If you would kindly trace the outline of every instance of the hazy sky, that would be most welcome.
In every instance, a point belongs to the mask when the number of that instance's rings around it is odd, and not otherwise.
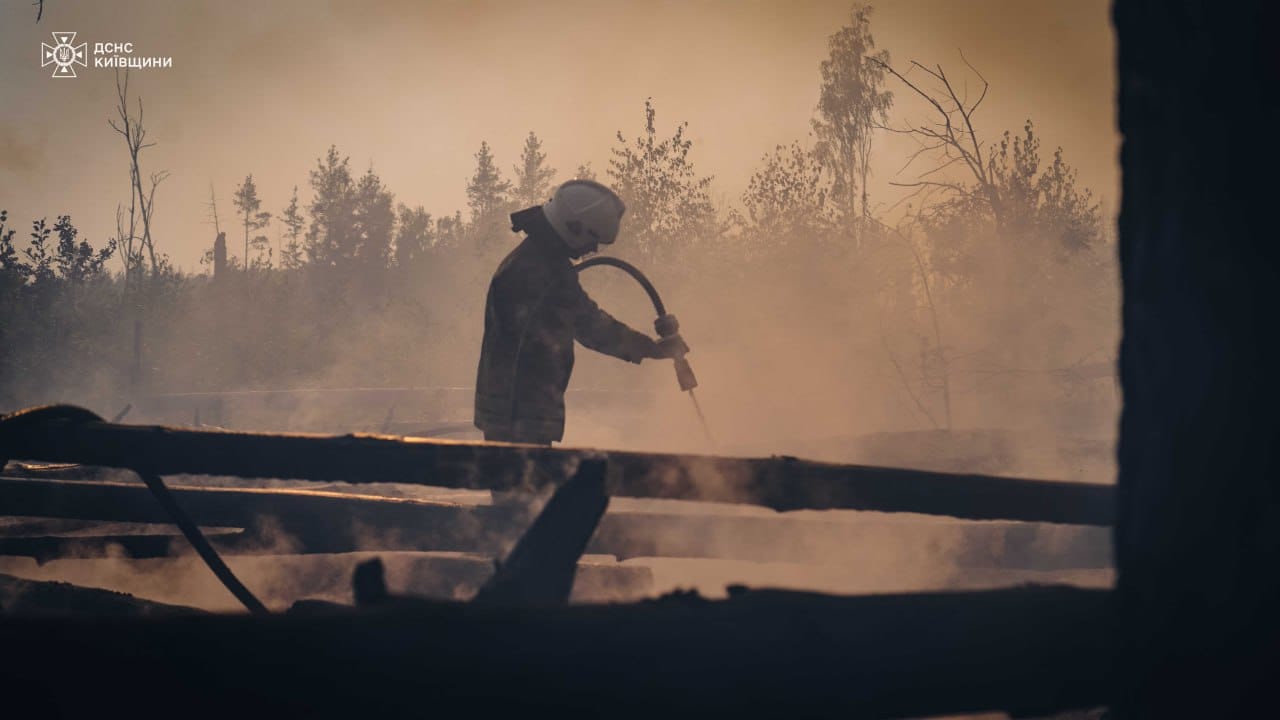
[[[695,166],[714,176],[717,200],[734,204],[765,151],[808,135],[827,38],[848,19],[848,1],[652,0],[506,2],[405,0],[48,0],[39,25],[29,0],[0,0],[0,205],[23,233],[30,218],[68,213],[95,242],[113,233],[115,205],[128,200],[126,153],[122,139],[106,126],[114,101],[114,72],[78,67],[78,78],[53,78],[39,63],[41,42],[52,42],[50,31],[75,31],[84,43],[132,41],[137,56],[172,56],[173,68],[134,71],[131,87],[143,96],[151,148],[143,154],[144,171],[169,170],[172,174],[157,193],[156,245],[191,271],[214,235],[203,219],[212,182],[227,229],[232,191],[247,173],[253,172],[266,210],[280,211],[295,183],[307,201],[307,173],[331,143],[350,156],[356,173],[372,165],[399,200],[442,215],[465,206],[465,184],[481,140],[488,140],[508,174],[530,129],[539,133],[552,165],[565,174],[587,161],[603,176],[617,130],[630,137],[642,128],[644,98],[653,97],[663,135],[688,120]],[[990,140],[1032,117],[1043,139],[1046,159],[1058,144],[1111,212],[1116,205],[1118,136],[1114,128],[1113,41],[1106,0],[882,0],[876,4],[872,33],[900,67],[912,59],[962,72],[961,50],[992,84],[977,120]],[[889,186],[910,148],[899,139],[885,137],[875,147],[873,201],[889,205],[898,194]],[[902,120],[924,116],[905,88],[890,82],[900,101],[890,117]]]

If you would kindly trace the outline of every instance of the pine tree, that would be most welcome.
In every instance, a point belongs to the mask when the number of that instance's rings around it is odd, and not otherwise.
[[[386,268],[389,264],[393,232],[395,223],[394,196],[383,184],[371,167],[356,184],[353,206],[354,259],[366,268]]]
[[[510,205],[509,197],[512,190],[512,184],[502,178],[487,142],[483,142],[476,156],[476,170],[467,185],[468,206],[471,210],[471,225],[469,232],[477,248],[483,250],[495,243],[507,224],[504,217]]]
[[[286,269],[298,269],[303,263],[303,250],[299,241],[305,224],[305,220],[300,210],[298,198],[298,187],[294,186],[290,202],[282,212],[281,219],[285,227],[285,237],[287,241],[282,249],[281,262],[282,267]]]
[[[331,267],[344,265],[353,256],[352,247],[354,243],[353,215],[354,203],[354,182],[349,171],[349,158],[340,156],[335,146],[331,146],[309,175],[314,195],[310,205],[311,223],[306,235],[305,251],[311,264]]]
[[[436,246],[447,249],[454,249],[462,245],[465,225],[460,211],[456,211],[452,217],[441,217],[436,222],[435,240]]]
[[[475,172],[467,185],[468,206],[471,210],[471,218],[473,223],[505,208],[508,195],[512,189],[511,183],[502,179],[493,157],[491,150],[487,143],[482,141],[481,147],[475,156],[477,164]]]
[[[265,236],[255,236],[251,238],[251,233],[265,227],[269,224],[271,216],[270,212],[260,212],[261,204],[253,178],[251,173],[237,189],[233,197],[233,202],[242,217],[242,223],[244,231],[244,253],[243,257],[244,269],[248,270],[251,264],[249,253],[251,243],[261,253],[262,249],[270,250]],[[269,255],[265,265],[270,265]],[[263,264],[255,260],[254,264]]]
[[[542,151],[542,145],[535,133],[531,131],[526,139],[520,163],[514,166],[514,175],[515,181],[511,196],[516,207],[521,208],[538,205],[549,199],[552,191],[552,181],[557,171],[546,164],[546,155]]]
[[[435,240],[435,223],[432,216],[421,206],[413,208],[401,203],[398,208],[398,224],[395,245],[396,266],[403,268],[411,267],[424,258]]]

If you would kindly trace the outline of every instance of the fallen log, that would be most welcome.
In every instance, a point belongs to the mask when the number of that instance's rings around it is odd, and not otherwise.
[[[1020,716],[1104,705],[1112,698],[1109,679],[1115,671],[1110,593],[1051,587],[999,591],[843,597],[776,591],[740,592],[721,602],[686,595],[635,604],[530,608],[428,602],[397,610],[258,618],[246,616],[102,621],[0,618],[0,675],[10,682],[6,702],[38,700],[55,715],[86,716],[126,709],[131,717],[171,716],[180,707],[185,716],[287,715],[314,718],[437,714],[486,716],[537,709],[566,716],[693,717],[836,715],[879,718],[1003,711]],[[144,678],[145,692],[120,692]]]
[[[505,491],[563,482],[590,451],[580,449],[365,435],[330,436],[210,431],[51,419],[45,422],[19,424],[0,435],[0,457],[140,469],[160,475],[200,474],[354,482],[390,482]],[[1109,526],[1114,516],[1113,488],[1102,485],[813,462],[786,457],[748,459],[710,456],[607,451],[609,495],[755,504],[778,510],[813,509],[845,509],[935,514],[972,519],[999,519]]]
[[[408,549],[463,550],[487,553],[501,552],[513,528],[522,527],[523,513],[515,506],[488,506],[473,508],[428,500],[388,498],[304,490],[172,486],[171,493],[197,525],[208,527],[244,528],[257,531],[257,544],[270,552],[273,534],[301,544],[311,553],[332,553],[364,548],[364,540],[393,539],[399,530]],[[0,478],[0,512],[10,515],[136,523],[168,524],[172,522],[144,485],[124,482],[97,482]]]
[[[1106,529],[1003,522],[968,523],[873,515],[833,520],[779,513],[740,515],[610,511],[602,520],[586,551],[625,559],[637,557],[709,558],[819,564],[839,555],[838,550],[882,542],[886,538],[945,538],[949,560],[963,566],[1011,566],[1046,570],[1110,566],[1110,538]],[[205,527],[264,528],[286,537],[290,553],[337,553],[364,550],[419,550],[475,552],[495,556],[504,552],[530,520],[518,507],[507,504],[470,506],[438,501],[294,489],[196,487],[173,484],[170,491],[196,523]],[[74,481],[0,477],[0,512],[11,515],[109,522],[169,524],[169,520],[144,486],[138,483]],[[133,536],[118,544],[121,532],[111,530],[110,537],[62,537],[30,523],[0,535],[0,555],[21,555],[46,560],[74,553],[85,557],[119,549],[134,558],[163,557],[172,553],[169,536]],[[219,552],[242,554],[277,552],[275,544],[258,532],[233,536],[209,535]]]

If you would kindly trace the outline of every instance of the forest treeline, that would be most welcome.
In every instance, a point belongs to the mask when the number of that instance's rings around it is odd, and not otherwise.
[[[858,5],[834,35],[818,74],[819,97],[808,136],[763,153],[743,195],[726,206],[715,201],[715,179],[698,172],[687,124],[663,124],[653,101],[644,100],[636,131],[616,133],[608,166],[600,170],[548,158],[535,131],[527,134],[520,157],[501,162],[486,141],[477,149],[464,209],[439,217],[395,194],[372,168],[358,174],[336,144],[321,152],[307,177],[292,188],[263,190],[249,168],[236,188],[210,192],[208,250],[197,273],[176,270],[163,250],[176,239],[151,237],[150,217],[165,175],[146,172],[141,102],[131,104],[125,79],[113,128],[128,142],[130,201],[117,212],[117,235],[93,243],[81,237],[69,216],[37,221],[21,233],[8,213],[0,213],[0,408],[59,399],[120,398],[139,391],[185,391],[280,387],[469,384],[479,343],[484,290],[493,267],[514,244],[508,213],[547,200],[557,183],[575,177],[595,178],[617,189],[628,207],[616,253],[644,267],[704,330],[701,342],[742,352],[836,353],[860,388],[858,412],[892,416],[899,425],[937,428],[991,422],[983,408],[1047,404],[1057,412],[1113,392],[1090,368],[1112,361],[1117,327],[1117,284],[1111,226],[1088,189],[1081,188],[1062,148],[1046,151],[1032,121],[1017,129],[987,130],[973,119],[987,86],[978,70],[962,63],[964,76],[984,88],[980,98],[955,92],[956,81],[942,65],[896,64],[874,43],[870,7]],[[919,148],[909,159],[903,197],[886,203],[867,191],[878,139],[890,133],[909,135]]]

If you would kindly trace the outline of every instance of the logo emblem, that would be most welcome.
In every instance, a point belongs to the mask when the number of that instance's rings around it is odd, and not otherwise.
[[[42,43],[42,68],[52,64],[56,66],[51,77],[77,77],[74,68],[75,63],[86,67],[87,43],[72,45],[77,33],[73,32],[51,32],[56,44],[52,46],[46,43]]]

